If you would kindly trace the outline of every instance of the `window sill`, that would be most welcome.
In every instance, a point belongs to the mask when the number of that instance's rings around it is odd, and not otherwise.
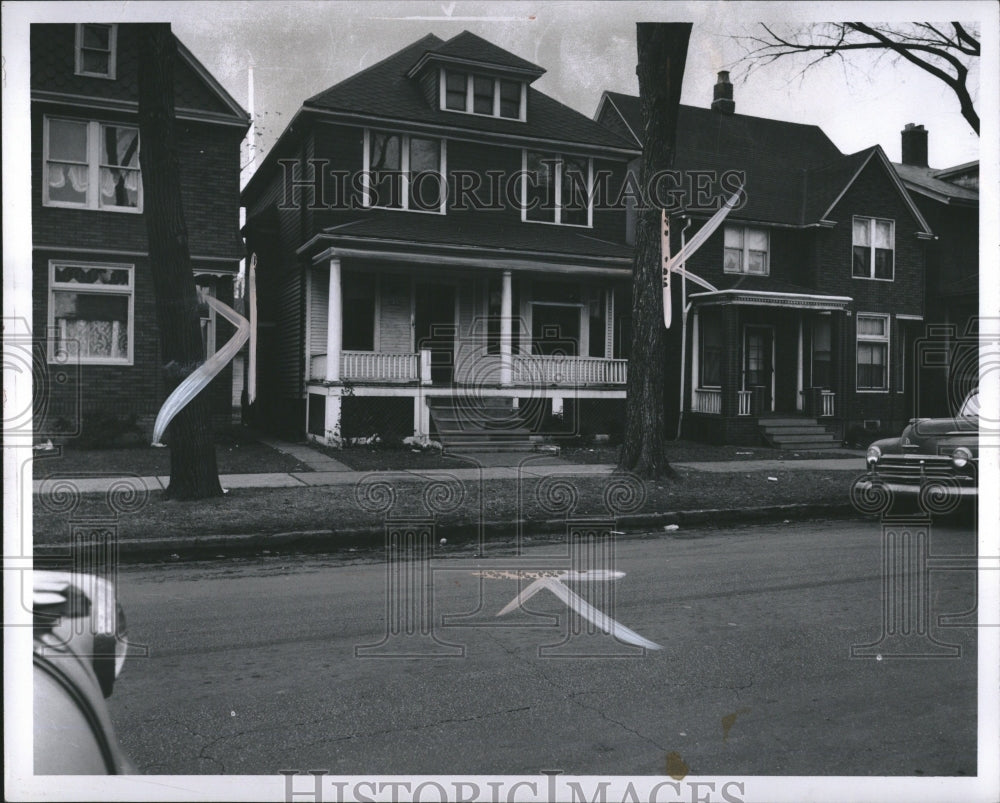
[[[43,200],[43,208],[64,209],[70,209],[93,212],[106,212],[127,214],[134,215],[142,215],[142,207],[94,207],[76,204]]]
[[[593,229],[593,224],[583,224],[565,223],[553,221],[532,220],[527,218],[522,215],[521,219],[523,223],[573,228],[584,229]]]

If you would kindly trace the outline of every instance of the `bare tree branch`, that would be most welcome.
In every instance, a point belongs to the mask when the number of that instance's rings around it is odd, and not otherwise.
[[[968,84],[970,67],[978,58],[980,51],[978,31],[970,30],[958,22],[951,22],[952,31],[946,31],[929,22],[895,25],[872,24],[860,22],[810,24],[782,35],[774,26],[760,24],[765,34],[754,34],[736,38],[744,43],[745,56],[740,60],[748,65],[747,74],[756,67],[769,65],[784,57],[814,54],[800,72],[800,76],[819,64],[835,56],[845,63],[845,56],[857,51],[887,54],[907,61],[948,86],[958,99],[962,115],[978,135],[980,122]]]

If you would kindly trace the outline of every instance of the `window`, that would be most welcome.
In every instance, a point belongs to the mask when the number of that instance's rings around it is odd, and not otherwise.
[[[812,387],[832,388],[832,332],[831,319],[825,316],[815,319],[812,325],[811,382]]]
[[[441,109],[485,116],[499,117],[517,120],[525,120],[524,105],[525,95],[523,82],[444,69],[441,73]]]
[[[769,238],[767,230],[747,227],[727,226],[724,232],[724,272],[729,273],[740,273],[762,275],[769,275]]]
[[[98,77],[112,79],[116,78],[116,26],[112,24],[77,24],[76,29],[76,74],[91,77]]]
[[[376,293],[375,276],[371,274],[345,274],[343,284],[342,349],[348,351],[375,351]]]
[[[51,334],[49,346],[49,361],[62,361],[69,359],[82,363],[132,365],[133,356],[133,266],[121,265],[67,262],[51,262],[49,278],[49,327]]]
[[[588,306],[589,320],[589,356],[603,358],[606,350],[606,319],[607,307],[606,294],[604,290],[594,289],[591,293]]]
[[[592,223],[592,160],[586,157],[566,156],[525,150],[521,183],[522,220],[591,227]]]
[[[203,351],[203,359],[207,360],[216,352],[216,311],[207,301],[207,297],[215,297],[216,293],[214,286],[200,284],[196,284]]]
[[[862,391],[887,391],[888,387],[889,320],[887,315],[858,314],[856,319],[857,333],[857,390]]]
[[[723,346],[721,314],[717,311],[706,309],[699,314],[700,322],[700,350],[699,383],[701,387],[721,387]]]
[[[427,212],[444,214],[446,199],[444,176],[445,168],[445,144],[443,140],[424,138],[405,134],[365,131],[365,177],[367,182],[364,197],[364,206]]]
[[[45,152],[43,183],[43,205],[134,212],[141,212],[142,204],[141,172],[139,165],[139,136],[137,128],[123,125],[58,118],[45,118],[44,144]]]
[[[858,278],[892,280],[894,269],[894,221],[861,217],[853,217],[853,277]]]

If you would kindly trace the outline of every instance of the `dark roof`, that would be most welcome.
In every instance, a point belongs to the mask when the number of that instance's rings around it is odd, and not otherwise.
[[[430,51],[432,54],[481,63],[485,66],[493,66],[531,72],[541,76],[546,70],[468,31],[464,31]]]
[[[977,191],[940,178],[940,174],[951,175],[956,169],[938,170],[927,167],[894,163],[893,166],[908,189],[941,201],[945,203],[954,203],[958,205],[978,205],[979,195]]]
[[[804,196],[803,221],[814,221],[822,219],[858,172],[872,155],[876,148],[872,147],[843,157],[829,164],[806,171],[804,184],[802,188]]]
[[[678,119],[675,167],[682,170],[741,171],[746,175],[746,205],[732,213],[734,218],[770,223],[804,224],[817,221],[806,213],[815,205],[810,188],[816,168],[826,168],[829,172],[815,177],[823,184],[846,169],[841,152],[818,126],[737,114],[728,114],[704,108],[680,105]],[[610,100],[633,132],[642,140],[643,132],[639,97],[607,91],[603,102]],[[844,182],[854,174],[849,171]]]
[[[464,129],[469,131],[578,144],[584,147],[600,147],[635,151],[635,145],[584,115],[529,87],[527,97],[527,122],[443,111],[429,104],[418,80],[406,77],[410,68],[426,51],[439,49],[444,43],[436,36],[428,35],[376,64],[315,95],[304,102],[303,108],[346,113],[355,116],[371,116],[395,121],[427,124],[443,129]],[[461,35],[452,40],[462,39],[461,45],[469,40]]]
[[[508,254],[512,257],[525,254],[544,254],[560,262],[568,259],[585,260],[589,257],[604,260],[622,260],[631,265],[632,250],[630,246],[596,238],[591,230],[571,227],[524,223],[505,215],[479,211],[439,215],[379,210],[366,213],[359,219],[323,230],[330,239],[345,240],[365,240],[375,243],[400,242],[409,248],[414,246],[479,249]]]

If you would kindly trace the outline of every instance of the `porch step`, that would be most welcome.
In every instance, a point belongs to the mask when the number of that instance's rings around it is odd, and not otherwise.
[[[431,397],[427,401],[432,422],[444,451],[457,452],[534,451],[536,444],[530,439],[531,431],[513,408],[511,400],[500,397],[486,397],[481,399],[444,397]]]
[[[837,438],[815,419],[791,418],[766,418],[759,421],[762,436],[772,446],[782,449],[815,450],[840,448]]]

